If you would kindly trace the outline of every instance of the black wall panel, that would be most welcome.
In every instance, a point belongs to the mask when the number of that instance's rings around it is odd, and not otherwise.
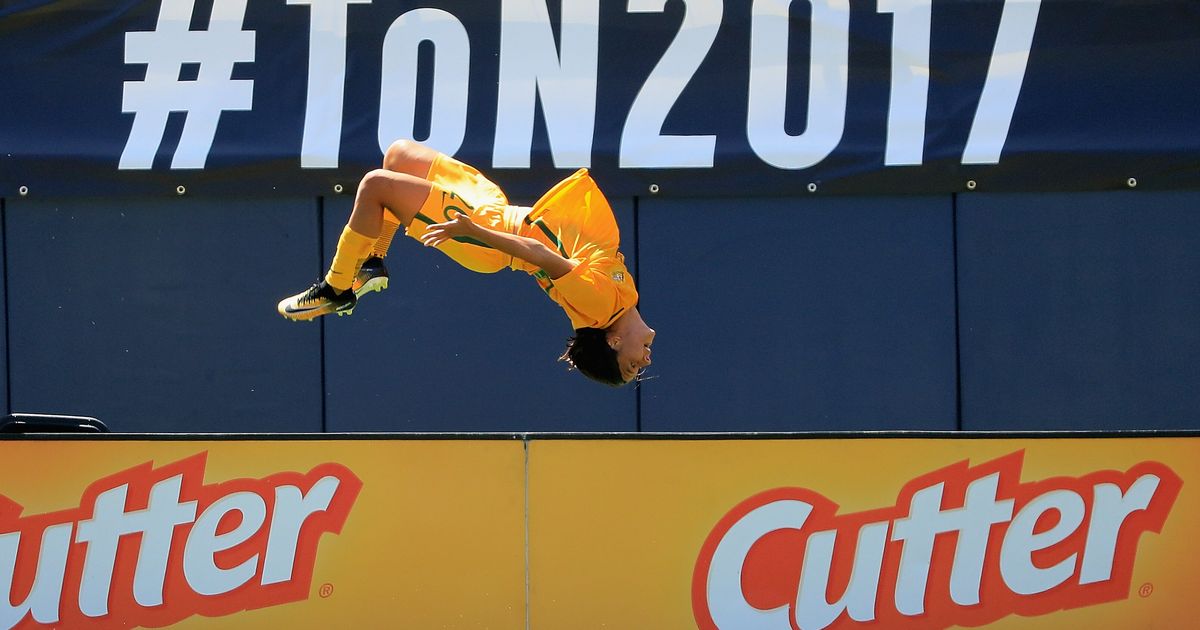
[[[320,358],[319,328],[291,325],[274,312],[297,268],[311,272],[318,267],[316,205],[313,199],[142,199],[8,200],[7,227],[12,408],[17,411],[95,415],[116,431],[229,432],[321,431]]]
[[[658,331],[653,364],[642,387],[642,428],[657,431],[954,429],[956,424],[954,298],[952,209],[950,198],[817,198],[697,200],[643,198],[639,209],[643,314]]]
[[[1034,195],[963,194],[958,202],[961,321],[962,406],[965,429],[1129,429],[1200,428],[1200,192],[1120,192]]]
[[[7,345],[0,353],[0,409],[98,416],[118,431],[529,431],[948,430],[1200,428],[1200,192],[1131,192],[1025,195],[970,194],[944,198],[614,199],[629,265],[638,276],[644,317],[659,332],[648,377],[636,386],[610,390],[569,371],[556,359],[571,331],[565,315],[522,273],[475,274],[399,235],[389,258],[394,286],[364,299],[353,316],[304,324],[285,321],[274,312],[278,299],[305,288],[322,274],[350,209],[350,195],[316,199],[6,199],[1,265]]]
[[[364,297],[351,317],[325,318],[328,431],[636,431],[636,390],[632,387],[613,389],[590,381],[557,361],[572,330],[568,318],[524,272],[475,273],[462,268],[447,257],[398,232],[386,260],[391,274],[391,289]],[[325,200],[325,257],[327,265],[350,212],[351,197],[339,195]],[[632,270],[636,264],[632,201],[611,198],[622,233],[622,249]]]
[[[0,412],[8,413],[12,410],[9,405],[8,375],[9,371],[8,358],[9,354],[8,333],[7,274],[6,268],[7,252],[5,241],[7,240],[6,200],[0,198]]]

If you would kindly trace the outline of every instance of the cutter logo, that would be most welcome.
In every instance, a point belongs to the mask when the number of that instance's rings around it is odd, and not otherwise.
[[[165,626],[197,613],[214,617],[308,598],[318,543],[325,532],[339,533],[363,483],[342,464],[325,463],[306,473],[284,472],[261,479],[242,479],[203,485],[207,452],[156,469],[148,462],[94,482],[83,493],[79,507],[48,514],[21,516],[22,507],[0,495],[0,628],[10,628],[24,621],[73,628],[128,626]]]
[[[1143,462],[1124,472],[1100,471],[1077,478],[1061,477],[1021,484],[1022,450],[972,468],[964,461],[909,481],[893,506],[860,513],[837,515],[838,504],[809,489],[784,488],[763,492],[739,504],[717,523],[702,547],[693,575],[693,612],[701,629],[811,630],[865,626],[893,629],[940,629],[955,625],[976,627],[1014,613],[1029,616],[1128,598],[1138,542],[1143,531],[1160,532],[1183,481],[1161,462]]]

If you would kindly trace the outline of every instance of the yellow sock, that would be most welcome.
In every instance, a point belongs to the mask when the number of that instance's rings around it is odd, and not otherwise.
[[[335,254],[329,270],[325,277],[326,282],[340,292],[350,289],[354,279],[362,263],[370,252],[376,240],[354,231],[347,225],[341,234]]]
[[[380,235],[376,241],[372,251],[372,255],[382,258],[386,256],[391,244],[392,240],[400,225],[399,221],[393,221],[389,212],[385,214]]]

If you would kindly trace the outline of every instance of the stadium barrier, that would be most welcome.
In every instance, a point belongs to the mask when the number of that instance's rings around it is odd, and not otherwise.
[[[1194,621],[1190,597],[1199,592],[1200,500],[1190,485],[1200,478],[1200,433],[1107,434],[523,435],[12,435],[0,437],[0,593],[0,628],[148,626],[229,627],[596,628],[908,628],[1187,627]]]

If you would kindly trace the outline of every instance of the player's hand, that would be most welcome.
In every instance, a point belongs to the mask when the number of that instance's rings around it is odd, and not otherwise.
[[[425,246],[435,247],[455,237],[462,236],[468,236],[474,233],[478,228],[467,214],[455,210],[452,217],[449,221],[428,226],[425,233],[419,238]]]

